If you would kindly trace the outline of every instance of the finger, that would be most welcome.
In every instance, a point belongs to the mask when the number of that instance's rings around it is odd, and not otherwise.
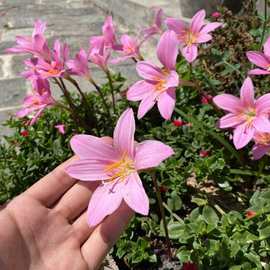
[[[74,185],[77,180],[70,177],[64,170],[67,165],[78,158],[74,156],[60,165],[47,175],[40,180],[27,190],[24,194],[32,197],[39,201],[44,205],[48,207],[52,206],[70,187]]]
[[[87,239],[88,239],[90,235],[93,231],[96,228],[92,227],[89,227],[88,223],[87,222],[87,211],[85,211],[80,217],[76,219],[72,225],[77,236],[77,238],[79,241],[81,247]]]
[[[98,269],[98,268],[113,245],[119,237],[126,227],[130,220],[133,215],[133,211],[127,206],[125,202],[122,202],[120,206],[113,214],[109,216],[99,225],[95,229],[88,240],[84,243],[81,249],[82,254],[90,269]]]
[[[71,222],[79,216],[87,207],[91,196],[96,187],[97,187],[98,183],[94,182],[77,182],[74,186],[69,189],[60,199],[56,204],[53,209],[53,211],[58,212],[59,212],[66,218]]]

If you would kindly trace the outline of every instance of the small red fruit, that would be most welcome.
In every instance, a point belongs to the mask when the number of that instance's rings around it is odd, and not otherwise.
[[[188,263],[184,263],[182,269],[183,270],[198,270],[197,265],[192,262],[186,262]]]
[[[25,130],[24,130],[20,132],[20,135],[24,137],[28,137],[29,135],[29,131]]]
[[[209,156],[210,152],[207,150],[201,150],[199,154],[200,156],[200,157],[204,158]]]
[[[256,216],[256,212],[252,210],[247,210],[245,215],[247,219],[254,218],[252,217]]]
[[[186,123],[184,121],[180,120],[174,120],[172,121],[174,126],[179,127],[184,126]]]

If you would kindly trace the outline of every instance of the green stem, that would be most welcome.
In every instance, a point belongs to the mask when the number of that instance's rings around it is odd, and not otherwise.
[[[260,43],[260,48],[262,47],[265,35],[267,23],[268,18],[268,14],[266,13],[268,13],[267,6],[267,0],[265,0],[264,3],[264,17],[263,30]]]
[[[116,114],[116,106],[114,91],[113,83],[110,71],[108,70],[106,70],[106,74],[108,79],[111,92],[112,100],[112,102],[114,114]]]
[[[229,143],[222,137],[217,133],[214,131],[213,131],[207,127],[205,127],[202,123],[198,121],[194,118],[193,117],[188,115],[181,110],[177,108],[175,108],[175,111],[189,122],[191,122],[193,125],[198,127],[201,131],[206,133],[219,142],[234,156],[241,165],[244,165],[244,163],[238,152],[232,147],[230,143]]]
[[[171,209],[169,207],[164,201],[163,204],[163,205],[166,210],[178,221],[181,223],[183,223],[183,221],[177,214],[173,213]]]
[[[101,89],[92,78],[88,80],[90,81],[89,82],[94,86],[98,93],[101,99],[103,105],[105,109],[110,120],[112,121],[112,119],[109,107],[101,90]]]
[[[166,241],[167,249],[168,254],[170,259],[172,259],[171,244],[169,236],[167,224],[162,199],[157,180],[155,172],[152,173],[152,178],[156,192],[159,208],[161,216],[164,229]]]

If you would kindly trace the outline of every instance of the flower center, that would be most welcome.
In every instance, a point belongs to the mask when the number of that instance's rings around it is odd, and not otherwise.
[[[126,154],[124,154],[119,161],[113,163],[106,166],[105,171],[110,177],[108,181],[113,181],[117,179],[121,180],[121,181],[125,180],[127,176],[136,171],[135,169],[135,165],[133,160],[129,158]]]
[[[161,92],[167,89],[166,84],[166,78],[169,74],[170,73],[168,69],[164,68],[162,68],[162,72],[163,78],[157,78],[156,81],[157,81],[155,85],[155,90],[159,92]]]
[[[131,54],[135,53],[135,48],[133,46],[129,45],[125,45],[123,49],[123,50],[125,53],[125,54],[129,55],[127,54]]]
[[[254,139],[257,144],[264,145],[269,145],[270,143],[270,133],[257,133],[254,138]]]
[[[55,69],[51,68],[53,69],[48,70],[47,74],[48,73],[51,75],[57,75],[62,71],[60,71],[56,69]]]
[[[256,110],[253,108],[248,109],[245,113],[244,112],[245,118],[248,124],[252,123],[252,122],[256,116]]]
[[[187,31],[185,35],[185,41],[186,45],[191,46],[192,44],[196,43],[197,38],[195,34],[190,31]]]

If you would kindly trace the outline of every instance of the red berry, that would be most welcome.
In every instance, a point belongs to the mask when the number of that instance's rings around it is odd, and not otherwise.
[[[204,158],[209,156],[210,152],[206,150],[201,150],[199,154],[200,156],[200,157]]]
[[[252,210],[247,210],[245,215],[247,219],[254,218],[252,217],[256,216],[256,212]]]
[[[186,124],[184,121],[180,120],[173,120],[173,125],[177,127],[180,127]]]
[[[29,135],[29,131],[25,130],[24,130],[20,132],[20,135],[24,137],[28,137]]]
[[[183,264],[182,270],[198,270],[197,265],[192,262],[187,262]]]

